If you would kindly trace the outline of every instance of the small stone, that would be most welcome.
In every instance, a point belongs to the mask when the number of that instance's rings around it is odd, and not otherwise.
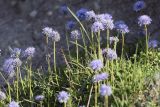
[[[35,18],[36,17],[38,12],[36,10],[32,10],[34,11],[30,12],[29,16],[30,14],[30,17]]]

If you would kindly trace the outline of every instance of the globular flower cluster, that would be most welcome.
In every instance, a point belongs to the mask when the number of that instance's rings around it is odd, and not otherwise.
[[[52,39],[54,42],[58,42],[60,39],[60,35],[57,31],[52,29],[53,28],[47,27],[46,27],[41,30],[43,30],[42,33],[47,36],[47,37]]]
[[[100,73],[102,74],[97,74],[93,76],[92,81],[94,82],[98,82],[103,81],[109,78],[107,77],[109,76],[108,73]]]
[[[116,51],[111,49],[112,48],[107,48],[109,49],[103,49],[102,52],[103,57],[104,56],[109,60],[114,60],[118,58]]]
[[[143,15],[138,18],[138,22],[139,26],[147,25],[151,24],[152,20],[148,15]]]
[[[44,100],[45,96],[44,98],[44,95],[38,95],[34,97],[36,98],[35,99],[36,101],[40,101]]]
[[[137,12],[145,8],[146,7],[146,3],[143,1],[142,0],[135,2],[135,4],[133,6],[133,10]]]
[[[13,101],[9,103],[8,107],[20,107],[18,102]]]
[[[67,94],[69,93],[65,91],[61,91],[61,93],[60,91],[57,97],[59,102],[61,103],[65,103],[69,100],[70,94]]]
[[[96,15],[94,11],[92,10],[93,11],[88,11],[84,14],[86,15],[86,20],[89,20],[87,21],[94,19]]]
[[[8,58],[10,59],[6,59],[3,65],[3,70],[9,77],[13,77],[15,73],[15,69],[16,67],[20,67],[22,63],[20,59],[18,58]]]
[[[110,86],[105,84],[102,84],[100,88],[100,95],[103,96],[110,96],[112,94],[112,90]]]
[[[119,39],[116,37],[110,37],[109,40],[110,40],[110,44],[119,42]]]
[[[59,8],[59,12],[64,15],[67,15],[69,12],[67,8],[67,5],[65,4],[61,5]]]
[[[111,31],[114,27],[114,24],[112,19],[106,19],[108,20],[103,20],[103,22],[102,23],[105,29],[110,29]]]
[[[104,28],[104,29],[108,29],[112,30],[114,28],[114,24],[112,18],[112,16],[110,14],[106,13],[104,14],[99,14],[95,16],[95,21],[98,22],[102,23],[102,24]]]
[[[90,68],[95,71],[99,70],[103,68],[103,63],[100,59],[96,59],[96,60],[91,61],[89,65]]]
[[[72,21],[68,21],[66,24],[66,29],[69,30],[73,29],[75,27],[76,23],[77,22],[70,20]]]
[[[71,33],[71,38],[74,40],[76,40],[80,38],[81,34],[79,30],[73,30]]]
[[[116,28],[118,32],[123,34],[128,33],[129,33],[129,29],[127,25],[123,23],[124,24],[117,24]]]
[[[7,99],[6,98],[6,94],[4,92],[0,91],[0,101]]]
[[[112,19],[112,15],[111,15],[107,13],[103,14],[99,14],[95,16],[95,21],[103,22],[105,20]]]
[[[160,43],[156,40],[150,40],[148,44],[149,48],[157,48],[159,44]]]
[[[12,49],[10,50],[11,52],[11,57],[16,58],[14,57],[19,57],[21,53],[21,49],[17,48]]]
[[[105,30],[104,29],[104,27],[102,23],[97,21],[96,23],[95,21],[91,27],[91,31],[93,32],[97,32]]]
[[[35,57],[34,56],[35,52],[35,48],[33,47],[29,47],[24,51],[23,56],[29,58]]]
[[[79,19],[80,20],[86,20],[86,15],[87,9],[83,8],[79,9],[76,13],[76,15]]]

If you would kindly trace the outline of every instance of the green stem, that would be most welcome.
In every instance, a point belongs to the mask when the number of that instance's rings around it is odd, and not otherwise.
[[[124,52],[124,33],[122,33],[122,48],[121,59],[122,59]]]
[[[64,103],[64,107],[66,107],[66,103]]]
[[[97,93],[98,95],[97,90],[97,83],[95,83],[95,88],[94,86],[95,90],[95,103],[94,101],[95,105],[94,107],[97,107],[97,102],[98,104],[97,99],[98,96]]]
[[[92,84],[90,91],[88,100],[87,105],[87,107],[89,107],[90,103],[91,96],[92,94],[93,86]]]
[[[146,54],[148,57],[148,37],[147,26],[145,24],[145,29],[144,27],[145,31],[145,35],[146,34],[145,36],[146,44]]]
[[[19,100],[19,68],[17,66],[16,70],[17,69],[16,75],[17,79],[17,86],[16,89],[17,87],[16,93],[17,103]]]
[[[108,107],[108,96],[105,96],[104,101],[104,107]]]
[[[101,54],[100,41],[100,30],[98,33],[98,58],[101,59]]]
[[[76,39],[75,43],[76,41],[76,54],[77,64],[79,61],[78,62],[79,56],[78,52],[79,54],[78,47],[78,41]]]
[[[59,86],[58,80],[58,76],[56,68],[56,44],[54,40],[53,44],[53,48],[54,60],[54,70],[55,72],[57,85]]]
[[[32,102],[32,95],[33,97],[32,90],[32,76],[31,63],[31,59],[30,59],[29,72],[29,83],[30,95],[30,99]]]
[[[109,37],[109,29],[107,29],[107,50],[109,47],[110,42]]]

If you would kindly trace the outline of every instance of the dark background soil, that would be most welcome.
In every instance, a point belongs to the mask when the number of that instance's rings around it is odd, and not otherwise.
[[[130,39],[127,39],[128,42],[134,42],[135,38],[137,38],[141,37],[141,33],[138,32],[142,29],[138,26],[137,21],[137,17],[143,14],[148,14],[146,15],[152,16],[151,17],[153,21],[149,28],[151,33],[152,38],[157,38],[159,37],[160,29],[160,0],[143,0],[146,2],[147,6],[143,11],[137,12],[133,11],[133,5],[136,0],[0,0],[0,47],[2,55],[0,59],[1,64],[4,60],[4,58],[7,58],[8,52],[8,48],[11,47],[13,48],[16,47],[20,48],[25,49],[26,47],[33,46],[35,47],[37,52],[36,57],[37,66],[41,65],[44,61],[45,60],[44,55],[44,44],[45,44],[43,36],[41,32],[43,27],[48,26],[52,27],[60,32],[62,40],[58,43],[58,48],[59,50],[62,46],[64,49],[65,45],[65,34],[64,30],[66,21],[72,18],[70,17],[72,16],[64,16],[59,13],[59,6],[63,4],[67,4],[74,12],[83,7],[88,9],[93,10],[97,13],[100,13],[107,12],[113,15],[114,20],[123,20],[128,24],[130,31],[130,33],[126,36]],[[58,62],[61,62],[60,56],[61,56],[59,51],[58,54]]]

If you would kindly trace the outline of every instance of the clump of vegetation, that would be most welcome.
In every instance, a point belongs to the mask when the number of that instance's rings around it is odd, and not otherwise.
[[[159,95],[160,87],[160,66],[160,55],[158,47],[158,42],[156,42],[149,40],[148,26],[151,24],[152,20],[149,16],[143,15],[138,18],[138,24],[145,30],[145,42],[143,46],[144,49],[139,49],[139,44],[137,43],[135,52],[130,55],[127,51],[128,47],[125,43],[125,35],[129,32],[129,28],[124,21],[119,21],[115,23],[111,15],[107,13],[101,14],[97,14],[93,11],[89,11],[86,9],[81,9],[74,14],[69,8],[63,6],[61,13],[69,14],[68,12],[74,17],[79,25],[77,29],[73,29],[76,23],[72,21],[68,22],[66,26],[67,28],[66,38],[66,42],[68,49],[65,50],[61,49],[65,64],[64,66],[57,66],[56,61],[56,53],[57,51],[56,46],[61,38],[59,32],[50,27],[45,27],[42,32],[46,41],[46,62],[49,66],[45,69],[32,69],[32,60],[34,57],[36,50],[34,47],[29,47],[24,51],[18,48],[11,49],[11,56],[4,61],[3,70],[1,75],[4,80],[4,85],[1,86],[0,97],[0,104],[2,107],[6,106],[11,107],[62,107],[60,106],[69,107],[147,107],[145,106],[154,107],[160,106],[160,93]],[[136,5],[143,5],[145,6],[143,2],[139,2],[134,5],[135,12],[145,8]],[[109,36],[114,28],[115,30],[116,36]],[[89,27],[83,24],[88,22],[93,24]],[[53,58],[49,52],[48,47],[52,49]],[[102,35],[106,35],[106,39],[103,39]],[[70,49],[70,45],[73,45],[73,49]],[[53,64],[50,63],[53,60]]]

